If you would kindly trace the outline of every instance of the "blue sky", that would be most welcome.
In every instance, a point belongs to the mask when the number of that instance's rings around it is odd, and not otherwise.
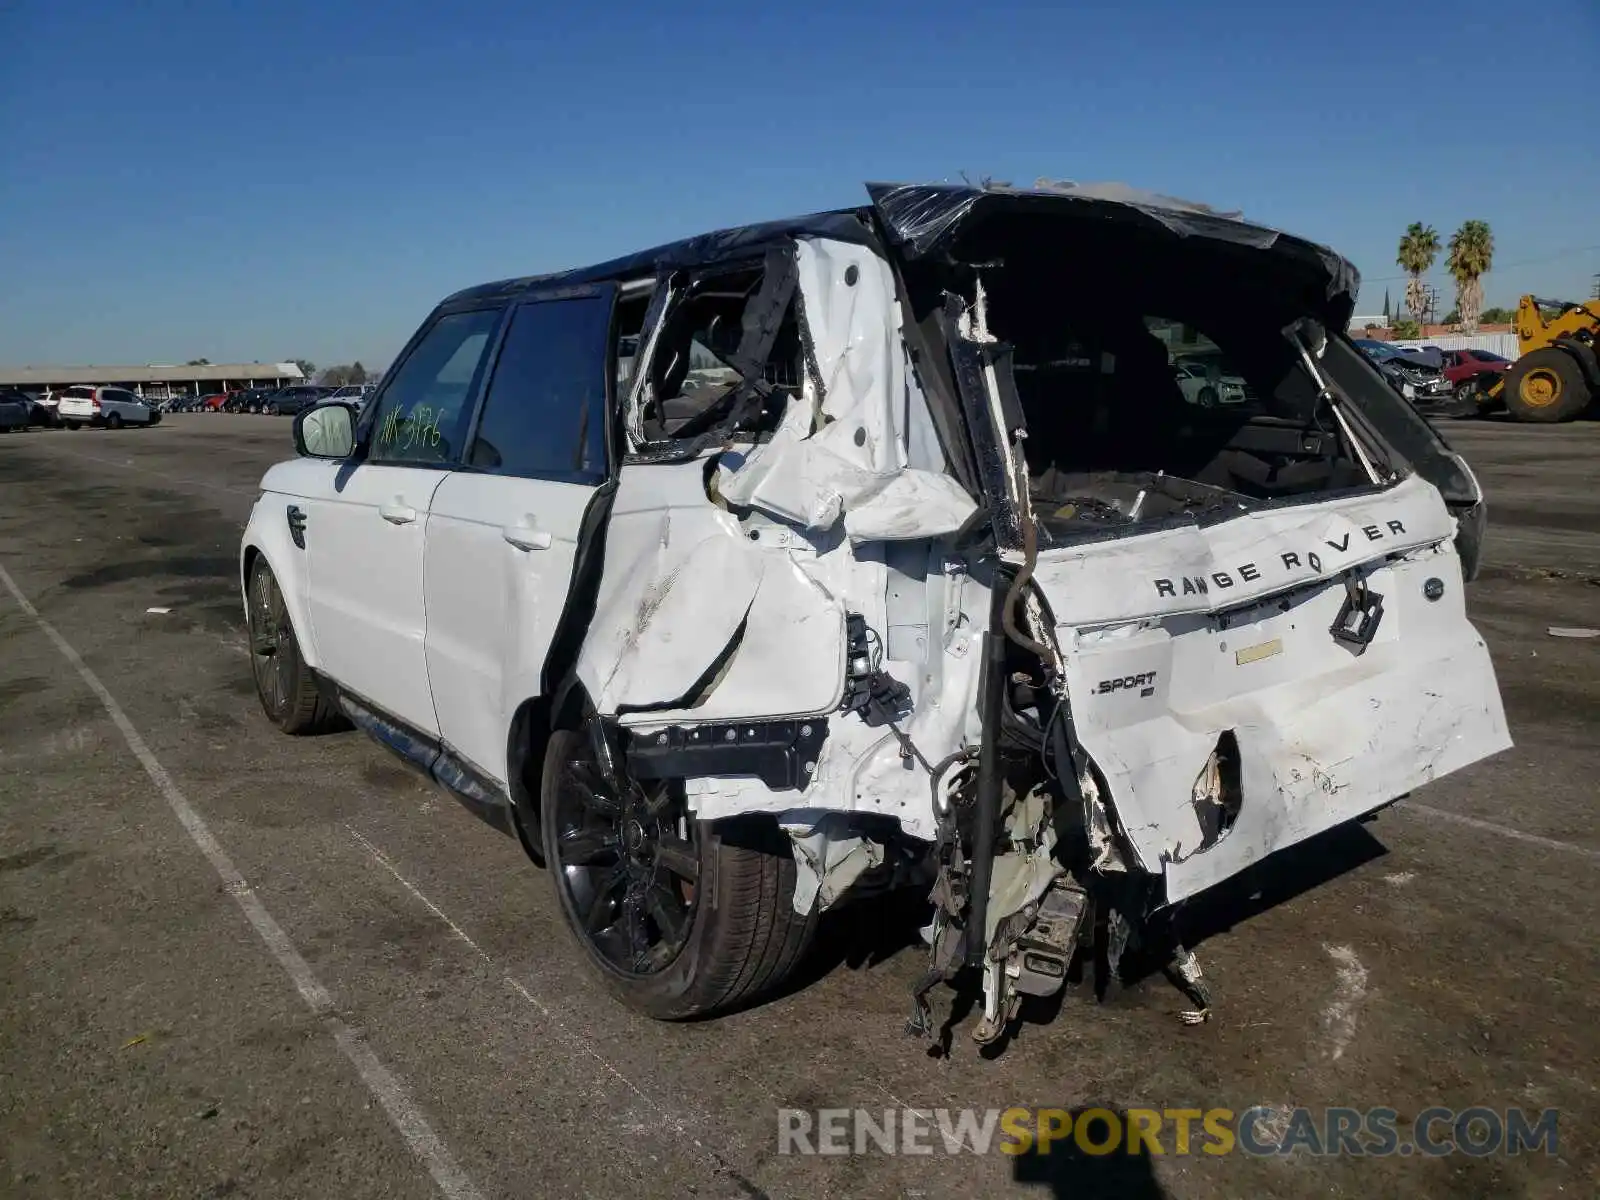
[[[1333,6],[1242,0],[1005,4],[820,0],[759,10],[746,3],[479,3],[246,0],[233,4],[59,0],[6,0],[0,13],[0,364],[275,359],[386,362],[440,296],[472,282],[582,263],[717,226],[860,202],[863,179],[1115,179],[1224,207],[1331,244],[1356,262],[1366,281],[1360,310],[1378,311],[1386,286],[1400,299],[1394,245],[1409,220],[1430,221],[1444,238],[1466,217],[1491,222],[1500,265],[1485,281],[1489,304],[1510,303],[1520,291],[1586,295],[1600,266],[1600,157],[1588,138],[1600,42],[1600,3],[1547,0],[1516,13],[1500,0]]]

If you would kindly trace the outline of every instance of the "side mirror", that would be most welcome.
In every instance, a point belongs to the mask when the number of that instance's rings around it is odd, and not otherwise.
[[[354,408],[342,402],[331,402],[306,409],[294,418],[293,436],[296,451],[300,456],[327,459],[345,459],[354,452],[356,418]]]

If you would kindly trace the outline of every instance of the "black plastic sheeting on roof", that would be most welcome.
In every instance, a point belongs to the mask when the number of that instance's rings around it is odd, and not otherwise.
[[[1032,189],[956,184],[870,184],[866,185],[873,207],[830,211],[706,233],[592,265],[544,275],[499,280],[454,294],[447,304],[546,288],[642,277],[666,269],[702,266],[757,256],[794,238],[811,237],[872,244],[880,232],[905,257],[915,259],[948,249],[962,229],[987,216],[1006,211],[1072,211],[1062,206],[1082,206],[1083,215],[1158,229],[1181,238],[1198,238],[1262,251],[1283,262],[1303,279],[1309,274],[1334,306],[1353,306],[1360,278],[1353,265],[1326,247],[1196,204],[1111,183],[1091,184],[1053,183]]]
[[[722,262],[763,256],[767,249],[786,246],[796,238],[812,237],[855,243],[870,243],[876,241],[866,208],[825,212],[716,231],[648,249],[602,263],[545,275],[503,280],[471,288],[449,297],[448,303],[529,290],[643,277],[665,269],[712,266]]]
[[[1298,266],[1320,272],[1328,301],[1353,303],[1359,287],[1359,273],[1351,263],[1326,247],[1194,203],[1136,190],[1120,184],[1051,184],[1032,189],[944,184],[871,184],[866,185],[886,237],[908,258],[919,258],[949,249],[962,228],[987,215],[1007,211],[1037,211],[1082,205],[1084,215],[1142,224],[1182,238],[1201,238],[1272,253]]]

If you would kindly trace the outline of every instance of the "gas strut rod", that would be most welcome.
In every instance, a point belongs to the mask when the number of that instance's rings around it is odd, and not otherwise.
[[[982,740],[978,765],[968,918],[966,926],[966,960],[969,966],[983,967],[988,949],[986,923],[1001,799],[1001,778],[999,748],[1003,692],[1006,682],[1006,637],[1004,625],[1007,596],[1011,582],[1009,569],[999,568],[992,583],[989,627],[984,641],[985,653],[980,709]]]

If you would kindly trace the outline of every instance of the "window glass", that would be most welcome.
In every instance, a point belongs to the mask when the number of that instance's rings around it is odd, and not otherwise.
[[[1259,409],[1254,389],[1234,367],[1221,347],[1203,332],[1182,322],[1158,316],[1146,316],[1144,325],[1165,350],[1173,369],[1175,381],[1185,403],[1206,408],[1236,406],[1252,411]]]
[[[450,314],[438,319],[397,369],[375,412],[371,428],[369,460],[377,462],[433,464],[454,461],[459,455],[471,412],[471,403],[490,339],[501,314],[498,308]]]
[[[600,481],[606,473],[604,431],[611,297],[604,295],[523,304],[515,308],[489,385],[479,429],[468,459],[469,466],[488,471],[577,482]]]

